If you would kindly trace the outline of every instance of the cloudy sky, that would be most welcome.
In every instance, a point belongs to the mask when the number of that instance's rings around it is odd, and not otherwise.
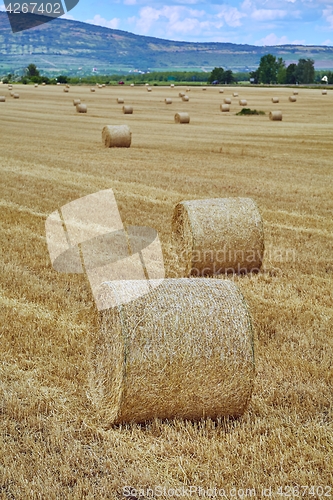
[[[166,4],[158,0],[80,0],[78,5],[64,17],[139,34],[175,40],[244,43],[259,45],[271,45],[293,43],[308,45],[333,45],[333,0],[171,0]]]

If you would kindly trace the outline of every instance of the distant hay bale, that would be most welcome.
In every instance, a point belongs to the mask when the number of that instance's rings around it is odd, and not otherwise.
[[[271,111],[269,114],[269,119],[273,121],[282,121],[282,112],[280,111]]]
[[[230,106],[231,102],[231,99],[229,98],[225,98],[224,101],[225,104],[229,104]]]
[[[102,88],[105,88],[106,86],[106,84],[102,84]]]
[[[14,93],[13,96],[14,99],[18,99],[19,98],[19,94],[18,93]]]
[[[67,92],[65,93],[69,92],[69,88],[65,87],[64,89],[63,87],[63,92]]]
[[[120,104],[124,104],[124,99],[122,98],[117,98],[117,103]]]
[[[0,96],[0,102],[5,102],[6,101],[6,97],[4,96]]]
[[[133,114],[133,107],[128,105],[124,105],[122,108],[123,114]]]
[[[224,89],[221,89],[220,87],[219,92],[220,93],[224,93]]]
[[[272,97],[272,103],[279,103],[279,98],[277,97]]]
[[[179,112],[181,113],[176,113],[174,117],[175,123],[179,123],[182,124],[186,123],[190,123],[190,118],[188,113],[184,112]]]
[[[145,86],[149,86],[149,83],[145,83]]]
[[[165,104],[172,104],[172,99],[170,98],[165,98]]]
[[[61,83],[59,82],[57,82],[56,85],[61,85]]]
[[[134,87],[134,83],[131,83],[130,86],[133,87]]]
[[[76,111],[79,113],[87,113],[87,105],[82,103],[80,103],[76,105]]]
[[[98,84],[98,88],[100,88],[100,89],[104,87],[100,84],[99,86]]]
[[[297,100],[295,96],[289,96],[289,101],[292,102],[296,102],[296,100]]]
[[[116,126],[108,125],[103,128],[102,133],[102,140],[105,146],[109,148],[114,147],[130,147],[131,143],[131,131],[127,125],[120,125]]]
[[[92,353],[91,392],[97,412],[103,419],[106,427],[127,422],[140,423],[158,418],[165,419],[177,418],[195,420],[204,418],[239,417],[245,412],[252,394],[255,374],[254,353],[254,342],[250,316],[245,301],[239,289],[231,280],[209,279],[165,279],[148,293],[136,299],[100,312],[101,327]],[[110,281],[103,284],[105,291],[117,295],[117,283]],[[128,281],[128,294],[138,286],[136,281]]]
[[[296,90],[294,90],[293,93],[293,95],[298,95],[298,91]]]
[[[230,110],[230,105],[228,104],[221,104],[220,106],[220,110],[223,112],[229,112]]]
[[[172,222],[172,236],[174,247],[178,256],[179,269],[183,276],[199,276],[226,273],[240,274],[250,272],[258,272],[262,263],[264,248],[264,240],[262,220],[257,206],[251,198],[218,198],[212,199],[185,201],[177,204],[174,210]]]
[[[242,106],[246,106],[247,104],[247,100],[243,99],[240,99],[239,101],[239,105]]]
[[[69,90],[70,86],[69,84],[68,84],[66,84],[66,88],[68,88]]]
[[[234,92],[233,95],[234,97],[238,97],[238,93],[236,92]]]
[[[45,86],[47,84],[44,82],[42,82],[42,86]]]
[[[203,87],[202,90],[205,91],[208,89],[205,87]]]
[[[12,90],[10,93],[11,98],[12,97],[14,96],[14,92]]]
[[[183,97],[182,95],[182,100],[186,102],[189,101],[189,96],[185,95]]]
[[[327,95],[327,90],[322,90],[322,95]]]
[[[152,88],[151,87],[147,87],[147,91],[150,92],[152,91]]]
[[[179,94],[178,94],[181,99],[184,95],[185,97],[185,93],[183,92],[179,92]]]
[[[90,88],[91,93],[92,92],[95,92],[95,88]]]
[[[176,85],[172,84],[171,83],[170,88],[174,88],[175,86]]]
[[[81,100],[79,99],[74,99],[73,102],[74,107],[75,106],[79,104],[81,104]]]
[[[12,90],[13,87],[10,83],[8,86],[8,90]]]
[[[38,88],[38,84],[36,82],[34,85],[35,88]]]
[[[191,89],[190,88],[186,88],[186,92],[189,92]]]

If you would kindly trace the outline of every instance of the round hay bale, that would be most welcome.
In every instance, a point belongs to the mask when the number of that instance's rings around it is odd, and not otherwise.
[[[327,90],[322,90],[322,95],[327,95]]]
[[[4,96],[0,96],[0,102],[5,102],[6,101],[6,97]]]
[[[247,104],[247,100],[243,99],[240,99],[239,101],[239,105],[242,106],[246,106]]]
[[[122,98],[117,98],[117,103],[120,104],[124,104],[124,99]]]
[[[38,88],[38,84],[36,82],[34,85],[35,88]]]
[[[66,84],[66,88],[68,88],[69,90],[70,86],[69,84],[68,84]]]
[[[279,103],[279,98],[277,97],[272,97],[272,103]]]
[[[174,88],[175,86],[176,85],[172,84],[171,83],[170,88]]]
[[[10,83],[8,86],[8,90],[12,90],[13,87]]]
[[[131,143],[131,131],[127,125],[120,125],[116,126],[108,125],[103,128],[102,133],[102,140],[105,146],[110,148],[113,147],[130,147]]]
[[[11,98],[12,97],[14,96],[14,92],[12,90],[10,93]]]
[[[149,86],[149,83],[145,83],[145,86]]]
[[[42,82],[42,86],[45,86],[47,84],[44,82]]]
[[[57,82],[56,85],[61,85],[61,83],[59,82]]]
[[[106,84],[102,84],[102,88],[105,88],[106,86]]]
[[[69,92],[69,88],[65,87],[64,89],[63,87],[63,92],[69,93],[67,92]]]
[[[127,422],[143,422],[157,418],[166,419],[178,418],[195,420],[231,416],[241,416],[247,408],[253,389],[255,373],[253,335],[250,316],[244,298],[236,285],[230,280],[211,279],[201,280],[193,279],[165,279],[151,291],[135,300],[100,312],[101,328],[93,349],[91,380],[95,406],[106,427]],[[103,283],[104,290],[117,294],[117,288],[113,281]],[[128,281],[128,293],[139,283]]]
[[[220,110],[223,112],[229,112],[230,110],[230,105],[228,104],[221,104],[220,106]]]
[[[190,118],[188,113],[184,112],[179,112],[181,113],[176,113],[174,117],[175,123],[179,123],[181,124],[186,123],[190,123]]]
[[[172,104],[172,99],[170,98],[165,98],[165,104]]]
[[[203,87],[202,90],[205,91],[208,89],[205,87]]]
[[[95,92],[95,88],[90,88],[91,93],[92,92]]]
[[[81,104],[81,100],[79,99],[73,99],[73,105],[76,106],[76,105]]]
[[[181,99],[184,95],[185,97],[185,93],[183,92],[179,92],[179,94],[178,94]]]
[[[231,99],[229,98],[225,98],[224,101],[225,104],[231,104]]]
[[[289,101],[292,102],[296,102],[296,100],[297,100],[295,96],[289,96]]]
[[[128,105],[126,105],[122,107],[123,114],[133,114],[133,107]]]
[[[19,99],[19,94],[17,93],[13,93],[13,98],[15,99]]]
[[[238,93],[236,92],[234,92],[233,95],[234,97],[238,97]]]
[[[76,111],[80,113],[87,113],[87,105],[82,103],[80,103],[76,105]]]
[[[190,88],[186,88],[186,92],[189,92],[191,89]]]
[[[258,272],[262,263],[264,248],[263,226],[261,217],[257,206],[251,198],[218,198],[202,200],[184,201],[176,205],[172,221],[172,236],[179,263],[179,269],[184,276],[200,276],[225,273],[241,274],[248,272]]]
[[[130,86],[133,87],[134,87],[134,83],[131,83]]]
[[[273,121],[282,121],[282,112],[280,111],[270,111],[269,115],[269,119]]]
[[[100,84],[99,83],[98,88],[102,89],[100,88],[102,88],[104,87]]]
[[[151,87],[147,87],[147,91],[150,92],[152,91],[152,88]]]
[[[294,90],[293,93],[293,95],[298,95],[298,91],[296,90]]]
[[[221,89],[220,87],[219,92],[220,93],[224,93],[224,89]]]
[[[183,96],[182,97],[182,101],[187,102],[189,101],[189,96],[185,95]]]

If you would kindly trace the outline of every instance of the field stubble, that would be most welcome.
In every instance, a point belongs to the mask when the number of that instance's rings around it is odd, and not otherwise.
[[[175,488],[185,485],[225,488],[255,488],[258,498],[262,487],[297,485],[333,485],[332,439],[333,317],[332,295],[333,275],[333,192],[332,177],[333,139],[332,92],[323,97],[320,90],[299,89],[296,103],[289,103],[290,89],[242,88],[232,101],[230,113],[220,113],[221,96],[216,88],[192,88],[189,102],[178,101],[177,89],[154,87],[149,94],[143,87],[97,89],[93,95],[87,87],[72,88],[65,95],[60,87],[19,87],[20,100],[7,99],[1,106],[0,136],[1,178],[1,349],[0,382],[1,443],[0,498],[73,498],[122,498],[122,488],[127,485],[144,488],[162,485]],[[178,273],[171,244],[171,218],[175,204],[185,199],[224,197],[251,197],[256,201],[263,216],[266,252],[261,274],[229,278],[236,280],[249,306],[255,331],[256,380],[253,395],[245,415],[237,420],[188,422],[174,421],[122,426],[106,430],[92,402],[88,362],[99,328],[98,316],[86,276],[56,273],[51,267],[45,239],[45,218],[53,211],[72,200],[105,188],[113,188],[124,224],[150,226],[158,230],[164,253],[167,277]],[[105,149],[101,140],[102,127],[108,125],[128,124],[132,132],[132,147],[117,149]],[[247,99],[249,108],[266,111],[266,116],[237,116],[239,98]],[[191,124],[175,125],[174,113],[187,110],[191,118]],[[133,115],[123,115],[115,97],[122,96],[134,109]],[[77,114],[71,102],[77,97],[88,106],[88,114]],[[283,122],[269,122],[268,114],[273,108],[282,110]],[[173,97],[172,105],[165,106],[165,97]],[[280,104],[272,104],[271,97],[279,96]],[[232,88],[225,90],[223,96],[232,96]]]

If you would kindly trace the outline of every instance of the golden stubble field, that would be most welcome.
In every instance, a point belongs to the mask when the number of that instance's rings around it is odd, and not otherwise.
[[[153,87],[150,93],[143,87],[107,87],[91,93],[88,87],[71,87],[67,94],[59,87],[14,86],[21,98],[13,100],[4,84],[0,90],[8,98],[0,106],[1,208],[0,491],[0,499],[122,499],[125,485],[138,489],[166,487],[159,498],[174,498],[179,491],[187,498],[201,498],[208,488],[224,489],[227,498],[263,497],[262,487],[273,498],[282,498],[278,492],[308,498],[333,497],[333,440],[332,436],[333,364],[333,252],[333,180],[333,89],[323,96],[320,89],[299,89],[296,103],[289,103],[290,88],[237,88],[240,97],[232,98],[231,113],[221,113],[219,105],[237,89],[227,88],[220,95],[217,88],[191,88],[189,102],[182,102],[178,96],[179,88]],[[158,230],[163,247],[167,276],[175,276],[175,259],[170,242],[170,226],[174,205],[181,200],[217,197],[251,197],[257,202],[264,221],[266,254],[261,274],[234,278],[248,302],[255,333],[256,379],[252,398],[244,416],[236,420],[212,422],[155,421],[142,425],[125,425],[108,429],[94,406],[90,392],[89,357],[99,330],[98,315],[86,276],[56,273],[51,265],[45,239],[45,220],[50,213],[74,199],[108,188],[113,188],[124,224],[149,226]],[[101,129],[108,124],[130,124],[133,145],[128,149],[105,149],[101,142]],[[249,108],[266,111],[266,116],[237,116],[239,98],[247,98]],[[176,125],[173,120],[175,112],[189,111],[191,119],[190,125]],[[78,97],[88,105],[88,114],[77,114],[71,100]],[[134,115],[123,115],[117,97],[134,106]],[[269,122],[268,112],[279,108],[283,114],[283,122]],[[133,491],[132,499],[142,497],[143,491]],[[280,97],[280,104],[270,103],[273,96]],[[172,105],[164,105],[165,97],[173,98]]]

